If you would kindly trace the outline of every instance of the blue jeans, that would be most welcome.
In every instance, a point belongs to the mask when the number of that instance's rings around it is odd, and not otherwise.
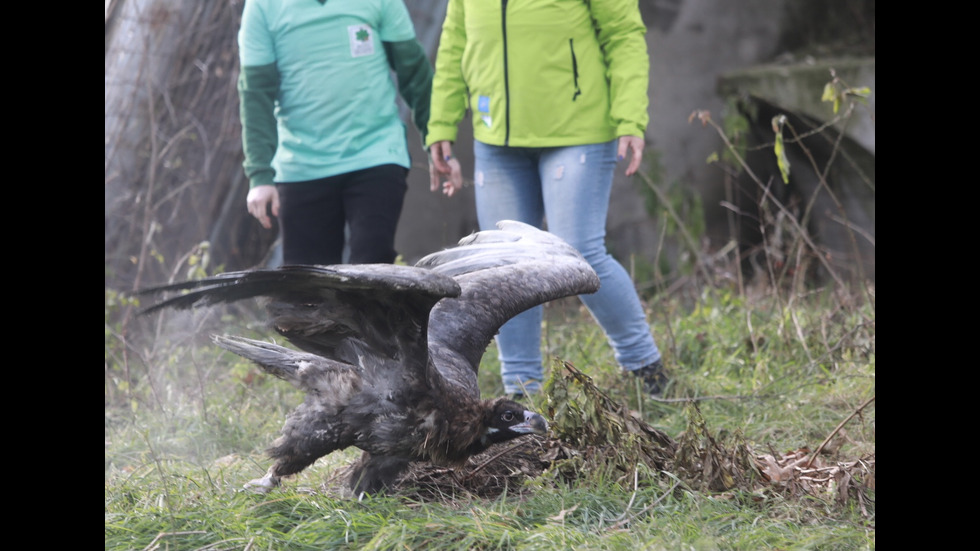
[[[623,266],[608,253],[605,244],[605,230],[617,151],[617,141],[604,143],[551,148],[521,148],[489,145],[474,141],[475,163],[475,194],[477,214],[481,230],[492,229],[500,219],[518,220],[542,228],[546,221],[548,231],[562,238],[579,250],[600,277],[600,290],[595,294],[579,296],[604,331],[615,353],[616,360],[624,370],[631,371],[643,367],[660,359],[660,352],[653,338],[642,306],[632,281]],[[506,393],[533,393],[539,390],[543,375],[541,343],[542,306],[520,314],[504,325],[496,338],[499,351],[503,384]]]

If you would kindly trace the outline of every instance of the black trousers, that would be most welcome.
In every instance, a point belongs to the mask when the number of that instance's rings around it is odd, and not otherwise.
[[[282,240],[284,264],[341,264],[345,242],[345,226],[349,226],[350,263],[392,263],[397,256],[394,246],[394,238],[407,189],[407,169],[393,163],[311,181],[283,183],[277,184],[280,201],[279,221]]]

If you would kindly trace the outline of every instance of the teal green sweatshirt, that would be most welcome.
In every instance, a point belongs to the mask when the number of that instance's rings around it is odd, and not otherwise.
[[[244,6],[239,41],[241,72],[238,84],[245,159],[243,165],[251,186],[312,180],[389,163],[410,167],[405,125],[401,120],[396,102],[398,93],[412,110],[414,122],[424,140],[428,115],[432,70],[425,52],[415,37],[414,25],[402,0],[331,0],[325,3],[312,0],[248,0]]]

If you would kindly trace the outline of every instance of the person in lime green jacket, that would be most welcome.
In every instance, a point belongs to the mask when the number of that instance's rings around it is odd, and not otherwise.
[[[579,249],[600,277],[600,291],[580,297],[605,331],[621,369],[638,377],[652,395],[661,394],[667,381],[660,352],[652,336],[643,307],[627,271],[606,251],[605,228],[615,165],[629,157],[625,173],[632,176],[641,164],[647,121],[649,63],[643,22],[635,0],[449,0],[436,59],[427,138],[431,158],[430,185],[451,197],[461,185],[461,178],[451,165],[458,126],[468,109],[473,117],[476,207],[480,229],[490,229],[501,219],[517,220],[547,229]],[[543,310],[539,306],[510,320],[497,335],[504,392],[518,396],[538,392],[543,376],[540,328]]]
[[[238,86],[240,104],[245,173],[251,183],[246,203],[249,211],[265,228],[272,228],[271,215],[278,218],[285,264],[339,264],[344,260],[345,234],[349,234],[349,263],[389,263],[395,260],[394,238],[407,189],[406,173],[411,166],[405,129],[396,102],[399,93],[412,110],[414,122],[424,141],[428,114],[432,69],[403,0],[246,0],[238,39],[241,70]]]

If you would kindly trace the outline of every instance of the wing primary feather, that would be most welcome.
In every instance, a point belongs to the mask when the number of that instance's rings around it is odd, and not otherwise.
[[[385,289],[396,292],[410,293],[422,297],[429,297],[434,302],[440,298],[458,296],[460,291],[457,283],[447,275],[412,267],[384,264],[326,266],[290,265],[269,269],[259,269],[221,274],[202,279],[157,286],[136,291],[136,295],[140,296],[182,291],[186,292],[162,300],[142,310],[140,314],[148,314],[165,308],[188,309],[193,307],[208,306],[262,296],[280,298],[286,297],[296,301],[308,300],[313,301],[338,290],[357,291],[370,291],[374,289]]]

